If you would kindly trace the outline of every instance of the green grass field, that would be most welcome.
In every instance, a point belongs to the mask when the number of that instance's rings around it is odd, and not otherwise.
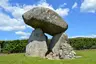
[[[77,53],[77,55],[82,56],[81,58],[68,60],[51,60],[38,58],[34,57],[36,58],[31,57],[28,57],[24,56],[24,53],[13,54],[1,55],[0,56],[0,64],[96,64],[96,49],[92,50],[84,50],[76,51]]]

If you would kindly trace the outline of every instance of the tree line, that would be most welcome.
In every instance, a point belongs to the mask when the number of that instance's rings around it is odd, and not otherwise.
[[[28,40],[27,39],[25,40],[19,40],[5,41],[0,41],[0,47],[1,53],[21,53],[25,52],[26,45],[28,44]],[[96,49],[96,38],[85,38],[79,37],[81,38],[69,38],[68,43],[76,50],[90,49]],[[49,41],[50,43],[50,40]]]

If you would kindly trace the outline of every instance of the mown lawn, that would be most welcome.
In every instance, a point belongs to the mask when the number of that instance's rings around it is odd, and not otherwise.
[[[77,53],[77,55],[82,56],[81,58],[68,60],[50,60],[38,58],[28,57],[24,56],[24,53],[13,54],[1,55],[0,58],[0,64],[96,64],[96,49],[92,50],[82,50],[76,51]]]

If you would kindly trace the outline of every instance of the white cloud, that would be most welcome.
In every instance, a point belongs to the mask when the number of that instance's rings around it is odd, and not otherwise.
[[[8,31],[17,30],[21,30],[25,29],[25,26],[2,26],[4,27],[0,27],[0,30],[4,31]]]
[[[12,14],[13,18],[8,14],[3,13],[2,9],[1,11],[0,9],[0,30],[5,31],[19,30],[23,30],[27,27],[24,25],[24,23],[22,19],[22,14],[24,13],[23,9],[22,9],[18,6],[12,6],[8,1],[10,0],[0,0],[0,8],[4,9],[5,11]]]
[[[60,5],[59,8],[63,7],[67,5],[67,3],[64,3]]]
[[[34,28],[28,25],[26,27],[31,29],[34,30]]]
[[[67,8],[61,9],[63,8],[60,8],[56,9],[56,12],[61,16],[67,16],[69,11],[69,9]]]
[[[49,8],[53,10],[55,9],[53,8],[52,5],[47,4],[49,3],[43,2],[37,5],[37,6]]]
[[[22,39],[28,39],[30,34],[31,33],[21,31],[18,31],[14,33],[21,36],[19,37]]]
[[[28,33],[21,31],[17,31],[19,32],[14,32],[18,35],[30,35],[30,33]]]
[[[28,39],[30,37],[26,36],[21,36],[20,39]]]
[[[0,6],[2,7],[6,7],[10,4],[5,4],[9,1],[7,0],[0,0]]]
[[[77,4],[78,5],[76,1],[72,7],[72,9],[77,8]]]
[[[74,36],[68,38],[75,38],[79,37],[90,38],[96,38],[96,35],[94,34],[90,35],[86,35]]]
[[[20,30],[24,30],[25,28],[25,27],[21,22],[14,18],[12,18],[9,16],[3,13],[0,13],[0,30],[5,31]]]
[[[27,28],[30,28],[28,27],[24,24],[24,22],[22,18],[22,14],[31,9],[34,7],[38,6],[45,7],[49,8],[55,11],[60,15],[63,16],[67,16],[69,12],[69,9],[67,8],[60,8],[60,7],[56,9],[53,8],[52,5],[49,4],[45,1],[47,0],[41,0],[37,3],[39,4],[27,5],[23,4],[25,5],[19,5],[19,3],[15,4],[15,6],[13,6],[10,2],[9,4],[9,0],[0,0],[0,9],[1,7],[0,12],[0,30],[6,31],[19,30],[23,30]],[[1,11],[2,9],[6,11],[6,12],[11,14],[12,16],[12,17],[8,14],[6,14]]]
[[[82,12],[88,12],[95,13],[96,11],[96,0],[84,0],[81,5],[81,7],[80,7]]]
[[[49,8],[53,10],[59,14],[59,15],[63,17],[68,15],[69,11],[69,8],[62,8],[60,7],[56,9],[54,9],[52,5],[48,4],[45,0],[44,2],[40,2],[37,6],[39,6]],[[66,5],[68,4],[63,4]]]

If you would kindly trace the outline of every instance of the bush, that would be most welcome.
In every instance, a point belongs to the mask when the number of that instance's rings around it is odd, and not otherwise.
[[[0,41],[0,52],[2,52],[2,45],[3,41]]]
[[[77,50],[86,49],[96,49],[96,38],[71,38],[70,37],[69,42],[73,48]]]
[[[5,53],[18,53],[25,52],[25,49],[27,44],[27,40],[16,40],[12,41],[4,41],[3,43],[2,52]]]

